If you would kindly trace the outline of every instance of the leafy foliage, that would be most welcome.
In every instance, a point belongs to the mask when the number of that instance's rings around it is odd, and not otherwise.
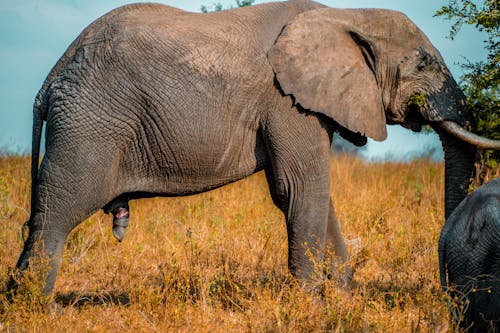
[[[455,38],[464,24],[471,25],[486,35],[485,46],[488,51],[487,60],[474,63],[469,61],[462,65],[464,72],[461,78],[462,82],[462,87],[467,97],[468,106],[472,110],[475,122],[475,131],[480,135],[494,139],[500,139],[500,41],[500,5],[498,0],[484,0],[481,4],[468,0],[450,0],[448,5],[436,12],[436,16],[442,16],[452,21],[450,33],[450,39]],[[500,151],[483,151],[478,172],[483,173],[496,169],[500,166]]]
[[[411,96],[408,102],[408,106],[411,107],[411,106],[415,106],[419,108],[424,107],[424,106],[426,102],[426,98],[424,94],[423,93],[419,93],[421,94],[418,94]]]
[[[202,5],[200,9],[202,13],[215,12],[222,11],[224,8],[220,1],[212,4],[212,6],[208,6]],[[235,0],[236,6],[239,7],[243,7],[250,6],[256,1],[254,0]],[[232,6],[228,7],[232,9]]]
[[[243,7],[252,5],[255,1],[256,0],[236,0],[236,1],[238,7]]]

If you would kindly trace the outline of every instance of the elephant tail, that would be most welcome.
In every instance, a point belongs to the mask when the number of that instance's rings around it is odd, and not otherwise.
[[[452,217],[449,217],[446,221],[442,229],[438,243],[438,257],[439,267],[440,281],[442,290],[446,292],[448,288],[447,274],[446,255],[447,257],[446,249],[446,245],[448,236],[448,232],[449,232],[453,225],[452,221]]]
[[[446,245],[445,247],[446,239],[446,232],[447,230],[446,225],[446,223],[441,233],[438,245],[438,257],[439,265],[440,281],[443,291],[447,291],[447,280],[446,259],[445,261],[446,255]]]
[[[438,244],[438,257],[439,265],[440,281],[442,289],[447,295],[445,298],[445,301],[448,307],[451,316],[456,323],[460,323],[461,320],[459,316],[456,311],[456,305],[452,301],[448,292],[447,272],[446,257],[446,241],[447,233],[450,228],[451,221],[447,220],[441,232],[440,238]]]
[[[52,84],[56,81],[57,77],[68,65],[72,61],[85,36],[84,32],[75,39],[50,71],[35,99],[33,110],[32,146],[31,181],[32,179],[31,190],[31,210],[33,215],[36,193],[36,189],[38,178],[38,173],[41,139],[44,120],[46,122],[49,108],[49,97]]]
[[[34,211],[36,194],[36,189],[38,178],[38,173],[40,150],[42,132],[43,126],[43,122],[47,117],[47,106],[45,92],[41,89],[35,100],[33,111],[32,145],[31,175],[31,214],[33,215]]]

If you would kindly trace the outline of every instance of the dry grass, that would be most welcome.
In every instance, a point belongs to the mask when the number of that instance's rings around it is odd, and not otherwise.
[[[449,330],[447,309],[438,283],[437,243],[443,220],[443,165],[425,160],[403,163],[370,164],[351,157],[335,157],[332,162],[332,192],[345,237],[362,245],[353,258],[356,264],[355,286],[352,292],[344,292],[327,282],[324,298],[311,295],[299,288],[289,276],[286,265],[287,243],[283,216],[271,203],[264,175],[260,174],[211,192],[186,198],[157,198],[131,202],[131,222],[123,243],[118,243],[111,234],[111,217],[99,212],[80,225],[69,237],[55,287],[55,299],[63,306],[51,311],[44,310],[36,287],[24,290],[10,303],[0,294],[0,331],[17,332],[82,332],[87,331],[176,332],[445,332]],[[21,226],[28,217],[29,201],[29,160],[21,157],[2,157],[0,164],[0,283],[6,283],[9,268],[13,267],[22,248]]]

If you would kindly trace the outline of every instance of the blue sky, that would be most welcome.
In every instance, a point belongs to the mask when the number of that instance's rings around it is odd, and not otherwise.
[[[0,149],[14,151],[29,151],[31,143],[32,105],[35,96],[49,71],[67,47],[82,30],[86,26],[95,19],[113,8],[133,1],[115,0],[1,0],[0,6]],[[465,58],[475,61],[485,58],[486,53],[482,41],[486,38],[471,29],[465,28],[454,41],[447,39],[450,22],[432,14],[448,1],[436,0],[319,0],[330,7],[348,8],[361,7],[394,9],[404,12],[421,28],[440,51],[457,81],[461,73],[458,63],[463,63]],[[381,143],[369,141],[365,155],[369,158],[382,158],[389,155],[393,158],[404,159],[414,155],[420,155],[431,147],[437,148],[437,157],[441,156],[439,140],[434,135],[420,135],[414,134],[398,126],[389,126],[389,138]],[[155,1],[191,11],[199,11],[202,5],[210,5],[214,0],[181,1],[177,0]],[[223,0],[222,3],[227,5],[235,2]]]

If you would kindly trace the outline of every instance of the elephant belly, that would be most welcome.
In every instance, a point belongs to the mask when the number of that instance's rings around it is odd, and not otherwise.
[[[127,186],[122,192],[146,193],[162,196],[175,196],[199,193],[239,180],[264,168],[267,163],[267,154],[261,139],[255,131],[235,131],[231,132],[222,130],[212,132],[208,135],[199,132],[187,131],[187,133],[199,133],[194,135],[183,136],[182,134],[169,132],[168,134],[149,136],[149,140],[142,140],[148,147],[144,147],[137,152],[135,158],[127,159],[124,164],[124,172],[130,175]],[[135,166],[133,161],[140,161]],[[143,152],[148,152],[147,156]]]

